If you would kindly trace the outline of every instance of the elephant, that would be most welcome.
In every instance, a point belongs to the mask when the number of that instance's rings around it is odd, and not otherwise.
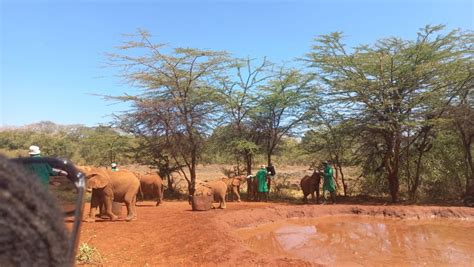
[[[136,198],[140,185],[140,182],[135,175],[131,172],[123,169],[115,171],[97,168],[91,168],[86,172],[87,182],[87,191],[92,192],[90,212],[89,217],[86,221],[91,222],[95,221],[96,210],[103,202],[105,209],[105,213],[112,221],[118,218],[112,211],[112,202],[124,202],[127,208],[127,214],[126,221],[130,221],[135,220],[137,216],[135,208]]]
[[[147,174],[143,175],[138,173],[135,173],[137,177],[140,181],[140,194],[142,199],[144,199],[144,197],[157,197],[156,207],[157,206],[159,206],[163,200],[164,188],[161,177],[159,175],[153,174]]]
[[[189,196],[189,200],[193,211],[205,211],[213,208],[213,201],[217,201],[220,203],[219,208],[224,209],[226,208],[225,198],[227,190],[227,184],[221,180],[211,181],[197,184],[195,189],[194,194]]]
[[[247,182],[247,179],[245,175],[239,175],[241,176],[236,176],[229,178],[226,177],[222,178],[222,182],[223,180],[227,185],[228,189],[227,189],[230,194],[230,197],[231,201],[234,201],[234,195],[237,196],[237,202],[241,202],[240,193],[240,185],[241,185]]]
[[[257,178],[253,175],[249,175],[246,177],[247,181],[247,200],[252,200],[256,201],[257,200],[258,190],[258,182]]]
[[[313,202],[319,203],[320,191],[321,174],[318,170],[314,170],[313,174],[311,176],[309,175],[304,176],[301,180],[300,185],[303,192],[303,202],[306,203],[308,202],[307,198],[309,194],[311,194]],[[317,199],[315,199],[314,193],[316,192]]]

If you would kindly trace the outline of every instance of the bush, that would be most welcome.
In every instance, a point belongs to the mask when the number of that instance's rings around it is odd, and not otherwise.
[[[102,257],[96,248],[92,246],[85,242],[80,245],[78,255],[77,253],[76,260],[78,264],[101,264],[103,260]]]

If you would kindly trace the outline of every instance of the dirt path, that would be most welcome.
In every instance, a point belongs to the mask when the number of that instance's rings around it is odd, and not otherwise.
[[[338,205],[290,205],[270,203],[229,203],[226,210],[213,210],[205,212],[192,212],[187,202],[165,202],[161,207],[155,207],[153,202],[140,202],[137,208],[139,219],[133,222],[117,221],[112,222],[99,220],[94,223],[84,223],[82,228],[81,242],[87,242],[98,249],[104,258],[104,264],[108,266],[137,266],[204,265],[208,266],[223,265],[245,265],[308,266],[312,264],[301,260],[284,257],[270,257],[253,252],[244,244],[234,229],[297,217],[315,217],[337,214],[357,214],[403,218],[431,218],[435,217],[474,220],[474,208],[452,207],[390,206]]]

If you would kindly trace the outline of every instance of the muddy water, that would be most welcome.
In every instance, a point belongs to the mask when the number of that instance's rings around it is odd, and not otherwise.
[[[366,216],[332,216],[313,219],[294,219],[281,222],[262,225],[255,228],[247,228],[238,230],[239,235],[249,247],[253,251],[280,257],[290,257],[302,259],[314,263],[344,266],[441,266],[445,265],[458,266],[474,266],[474,222],[443,219],[423,220],[411,220],[389,219]]]

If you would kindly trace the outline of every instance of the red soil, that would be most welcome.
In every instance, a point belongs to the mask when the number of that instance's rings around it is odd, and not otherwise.
[[[235,229],[297,217],[316,217],[325,215],[346,214],[356,214],[393,217],[398,218],[431,218],[435,217],[474,220],[474,209],[459,207],[444,207],[400,206],[390,205],[386,206],[352,205],[293,205],[287,204],[243,202],[239,203],[228,203],[226,210],[217,209],[203,212],[192,212],[187,202],[164,202],[160,207],[155,207],[155,201],[147,201],[137,203],[138,219],[134,222],[98,220],[94,223],[82,223],[81,242],[87,242],[96,248],[104,258],[103,263],[108,266],[153,266],[198,265],[215,266],[219,265],[232,266],[240,265],[249,266],[262,265],[285,266],[311,266],[309,262],[282,256],[281,257],[264,255],[250,250],[237,234]],[[86,215],[88,211],[88,204],[85,209]]]

